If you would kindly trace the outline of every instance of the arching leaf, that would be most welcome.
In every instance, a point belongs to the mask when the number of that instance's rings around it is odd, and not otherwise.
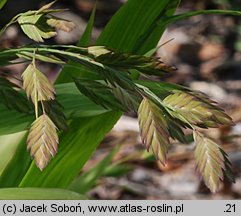
[[[86,200],[87,198],[85,196],[75,192],[69,190],[50,188],[3,188],[5,189],[0,189],[0,200]]]
[[[30,111],[30,106],[26,98],[19,92],[14,89],[14,85],[7,80],[3,78],[0,77],[0,103],[4,104],[7,108],[16,110],[20,112],[27,113]]]
[[[7,2],[7,0],[0,0],[0,9],[4,8],[3,7]]]

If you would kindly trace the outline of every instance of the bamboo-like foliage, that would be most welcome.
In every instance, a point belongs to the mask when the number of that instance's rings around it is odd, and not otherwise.
[[[193,130],[194,139],[196,143],[195,156],[197,170],[207,186],[214,192],[218,190],[220,182],[226,175],[232,182],[231,165],[225,152],[213,141],[197,131],[197,127],[207,128],[233,124],[231,119],[218,105],[203,94],[173,84],[148,82],[149,84],[142,83],[133,80],[132,72],[147,76],[155,76],[162,77],[163,74],[173,72],[176,68],[165,64],[160,59],[127,53],[120,53],[103,46],[80,47],[63,45],[46,46],[42,45],[36,45],[10,49],[4,49],[0,51],[1,65],[11,64],[13,60],[20,58],[30,62],[22,75],[23,81],[23,87],[27,96],[34,103],[36,120],[32,123],[27,140],[27,147],[37,166],[42,170],[46,167],[50,160],[56,154],[59,141],[57,132],[57,128],[61,130],[67,130],[67,120],[62,111],[61,104],[57,103],[54,87],[48,79],[37,67],[38,61],[46,62],[63,65],[70,60],[74,61],[76,67],[84,68],[92,75],[84,77],[73,77],[74,82],[81,93],[97,104],[108,110],[116,110],[137,112],[138,116],[141,138],[148,151],[151,149],[156,158],[165,165],[167,158],[167,153],[170,146],[170,138],[185,142],[184,128],[188,127]],[[63,10],[51,9],[53,2],[35,11],[31,11],[17,15],[0,33],[15,21],[19,23],[24,33],[31,39],[37,42],[42,42],[46,39],[56,35],[56,28],[68,32],[75,28],[73,23],[53,16],[52,14]],[[1,78],[0,84],[0,101],[10,108],[20,109],[20,102],[22,97],[6,80]],[[13,99],[18,97],[17,102]]]
[[[11,83],[6,79],[0,77],[0,103],[4,104],[7,108],[12,109],[14,109],[20,112],[28,113],[30,110],[30,106],[26,98],[18,91],[14,89],[14,85]]]
[[[195,154],[195,158],[196,168],[199,174],[204,181],[208,188],[213,192],[217,192],[219,188],[220,182],[220,181],[224,179],[225,174],[224,173],[230,169],[230,163],[226,155],[218,144],[217,144],[212,140],[206,137],[198,131],[194,131],[193,136],[194,134],[194,139],[196,143]]]
[[[39,170],[43,170],[49,162],[52,156],[53,158],[57,152],[57,148],[59,141],[57,133],[57,129],[55,125],[49,117],[45,114],[44,114],[40,116],[39,116],[33,123],[29,132],[29,135],[27,139],[27,149],[30,150],[30,154],[34,158],[36,165],[41,169]]]
[[[163,114],[163,112],[152,101],[144,97],[139,107],[138,114],[141,138],[143,143],[147,149],[148,150],[151,148],[155,156],[158,160],[164,164],[165,164],[167,155],[168,148],[170,144],[169,137],[168,126]]]

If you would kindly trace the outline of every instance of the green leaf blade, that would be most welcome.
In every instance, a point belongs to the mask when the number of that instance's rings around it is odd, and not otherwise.
[[[120,117],[120,113],[114,112],[116,113],[110,112],[101,115],[87,118],[82,118],[76,119],[70,123],[69,128],[73,133],[62,133],[60,136],[60,142],[58,150],[58,153],[48,166],[42,172],[38,169],[34,163],[32,163],[21,182],[19,185],[21,187],[52,187],[67,188],[68,186],[79,173],[81,169],[85,163],[90,157],[106,133],[112,128],[114,124]],[[95,131],[95,135],[93,136],[93,131]]]
[[[51,188],[47,189],[37,188],[6,188],[4,189],[0,189],[0,200],[84,200],[88,199],[85,196],[72,191],[60,189]]]
[[[26,146],[27,132],[23,132],[21,133],[25,133],[23,138],[19,140],[18,146],[12,158],[4,169],[0,176],[0,186],[1,188],[12,187],[17,187],[21,181],[28,169],[31,163],[31,159],[29,154],[26,150]],[[18,162],[21,161],[21,163]]]
[[[99,177],[100,177],[103,175],[109,164],[111,164],[113,158],[117,152],[117,150],[120,148],[118,147],[119,148],[114,148],[109,154],[104,157],[104,159],[99,162],[95,166],[90,168],[89,170],[85,172],[72,182],[68,188],[70,190],[77,192],[81,194],[85,194],[91,189],[92,189]]]
[[[6,4],[8,0],[0,0],[0,11],[2,9],[5,4]]]
[[[67,119],[71,119],[83,117],[89,117],[102,114],[108,112],[109,110],[103,108],[97,105],[91,101],[83,95],[81,95],[74,83],[67,83],[65,84],[59,84],[55,86],[56,89],[57,99],[60,104]],[[10,110],[6,108],[0,102],[0,135],[2,135],[14,133],[29,129],[31,124],[34,120],[34,116],[32,112],[28,115],[21,113],[17,112],[14,110]],[[61,127],[60,125],[56,124],[61,129],[65,130],[65,126]],[[56,103],[53,101],[45,101],[48,103]],[[52,119],[52,115],[46,110]],[[52,120],[55,121],[54,117]],[[57,119],[60,120],[62,119]]]
[[[4,104],[7,108],[15,110],[19,112],[25,113],[29,113],[30,111],[30,105],[25,97],[18,91],[14,89],[15,86],[7,80],[5,79],[0,77],[0,103]]]
[[[115,15],[105,28],[105,29],[100,36],[97,41],[97,45],[103,45],[114,49],[123,52],[132,52],[136,53],[143,54],[155,47],[165,29],[166,26],[162,28],[158,28],[157,32],[157,20],[166,12],[167,6],[173,3],[168,0],[164,0],[160,1],[158,0],[146,1],[133,0],[131,1],[127,1]],[[150,45],[150,42],[144,39],[145,40],[140,41],[142,37],[146,34],[150,34],[155,33],[155,41],[154,39]],[[143,47],[142,51],[136,51]],[[138,44],[135,43],[138,41]]]

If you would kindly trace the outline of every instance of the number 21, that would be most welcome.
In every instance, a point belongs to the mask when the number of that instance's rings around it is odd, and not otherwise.
[[[231,205],[232,204],[226,204],[227,210],[224,212],[231,212],[229,213],[234,212],[235,212],[235,204]]]

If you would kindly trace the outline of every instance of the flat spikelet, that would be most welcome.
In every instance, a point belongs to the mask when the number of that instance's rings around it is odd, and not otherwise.
[[[156,58],[130,54],[126,53],[120,53],[114,52],[110,50],[103,46],[93,46],[88,48],[88,53],[96,58],[97,61],[109,66],[114,66],[120,69],[124,69],[127,70],[131,69],[135,69],[146,75],[153,75],[160,76],[164,74],[165,73],[172,72],[177,69],[176,68],[165,64],[164,62],[160,61],[160,59]]]
[[[23,87],[25,90],[28,97],[32,99],[32,100],[36,107],[37,105],[35,104],[39,101],[44,101],[53,100],[55,97],[55,92],[53,86],[45,75],[37,69],[33,63],[31,63],[25,70],[22,75],[23,79]]]
[[[58,19],[54,18],[51,18],[47,20],[47,24],[50,26],[55,28],[66,32],[70,32],[75,28],[75,24],[72,22],[65,20],[57,18]]]
[[[0,49],[0,66],[22,63],[22,59],[31,62],[22,74],[23,82],[23,87],[29,100],[34,104],[35,120],[32,124],[27,140],[27,148],[40,170],[44,169],[52,158],[56,155],[59,141],[57,129],[64,131],[68,129],[68,121],[76,120],[80,116],[75,112],[78,105],[69,100],[71,96],[67,90],[76,91],[67,85],[58,87],[62,104],[56,100],[54,87],[48,79],[36,66],[36,61],[65,65],[69,61],[73,62],[66,65],[66,71],[73,72],[69,78],[73,78],[78,90],[82,93],[81,97],[76,97],[76,99],[86,96],[95,103],[108,110],[137,112],[139,123],[141,139],[147,150],[151,150],[158,160],[165,165],[171,138],[184,143],[190,139],[183,129],[188,128],[193,130],[193,136],[196,143],[195,154],[196,168],[199,174],[213,193],[219,189],[220,181],[225,178],[234,181],[230,162],[226,153],[212,140],[197,131],[198,127],[207,128],[213,128],[225,125],[233,125],[232,119],[213,101],[200,92],[194,92],[188,88],[165,82],[156,82],[144,80],[137,80],[140,74],[145,77],[156,76],[161,79],[167,73],[173,72],[176,68],[166,64],[159,58],[148,57],[155,52],[156,48],[152,49],[145,56],[134,53],[140,49],[136,45],[141,44],[142,39],[148,39],[148,31],[137,40],[131,53],[116,52],[104,46],[95,46],[83,47],[71,45],[39,45],[35,44],[11,49]],[[58,29],[68,32],[74,29],[75,24],[67,20],[56,17],[52,15],[65,9],[51,9],[51,6],[57,1],[53,1],[37,10],[33,10],[18,14],[0,31],[0,35],[11,25],[17,22],[28,37],[36,42],[41,42],[56,35]],[[11,83],[17,83],[20,91],[22,84],[21,80],[14,76],[10,76],[7,70],[0,73],[0,102],[10,109],[15,109],[21,112],[32,114],[32,106],[23,94]],[[90,116],[104,112],[100,107],[82,103],[81,110],[85,110],[82,115]],[[85,35],[87,39],[94,17],[93,13]],[[16,130],[25,129],[21,122],[22,116]],[[184,18],[182,14],[173,20]],[[63,75],[58,81],[66,81]],[[99,128],[89,128],[97,131]],[[78,74],[79,69],[84,73]],[[99,135],[104,135],[103,130]]]
[[[193,133],[196,146],[194,154],[195,154],[195,159],[196,169],[208,188],[213,192],[217,192],[219,188],[220,182],[220,181],[224,179],[224,174],[225,172],[230,170],[230,163],[228,159],[226,154],[221,148],[221,147],[212,140],[206,137],[202,134],[200,132],[194,131]]]
[[[195,93],[181,92],[176,92],[171,94],[164,99],[163,102],[167,108],[167,110],[171,116],[179,119],[184,122],[196,125],[200,127],[208,128],[209,127],[218,127],[221,125],[232,125],[233,123],[231,119],[228,115],[224,113],[222,109],[215,105],[213,101],[209,100],[205,95],[199,94],[195,95]]]
[[[56,0],[54,1],[53,1],[41,7],[37,12],[37,13],[41,13],[49,9],[55,4],[57,0]]]
[[[34,159],[36,164],[39,168],[42,171],[47,165],[52,157],[54,157],[57,152],[57,149],[59,141],[56,127],[50,118],[45,114],[44,114],[40,116],[32,123],[27,140],[27,149],[30,150],[30,154]]]
[[[27,14],[27,12],[24,16],[24,14],[18,18],[18,23],[20,24],[21,28],[26,35],[31,39],[37,42],[44,42],[44,39],[48,39],[57,35],[57,34],[54,29],[47,25],[46,24],[46,20],[43,14]]]
[[[161,163],[165,164],[169,145],[170,145],[168,127],[166,122],[164,118],[163,112],[150,100],[146,98],[144,98],[141,103],[138,110],[138,117],[141,137],[143,143],[147,149],[148,150],[151,148],[155,156]]]
[[[77,79],[75,79],[75,83],[81,93],[88,97],[94,102],[99,105],[100,105],[106,109],[120,110],[124,110],[123,106],[122,105],[113,95],[109,86],[104,83],[103,83],[96,81],[92,81]]]
[[[126,89],[121,88],[121,87],[117,85],[114,87],[112,87],[112,92],[113,94],[117,99],[123,106],[125,111],[126,110],[132,112],[137,112],[139,105],[141,101],[142,100],[141,95],[137,94],[138,93],[133,93],[133,91],[129,91]]]
[[[50,7],[57,1],[54,1],[42,7],[38,10],[34,10],[23,13],[21,13],[17,20],[21,28],[26,35],[31,39],[37,42],[44,42],[44,39],[48,39],[57,35],[55,28],[58,29],[68,32],[72,31],[75,26],[75,24],[69,21],[58,18],[53,16],[52,13],[63,11],[63,9],[50,9]]]

